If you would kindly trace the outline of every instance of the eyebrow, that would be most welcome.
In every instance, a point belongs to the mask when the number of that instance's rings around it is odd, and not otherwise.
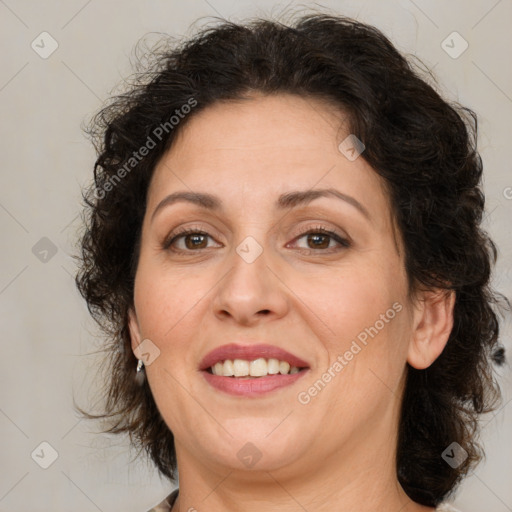
[[[367,220],[371,221],[371,217],[367,209],[357,200],[351,196],[332,188],[325,189],[314,189],[303,191],[292,191],[280,195],[276,202],[276,209],[283,210],[305,205],[318,198],[325,197],[335,197],[351,205],[359,211]],[[168,206],[180,202],[188,202],[209,210],[218,211],[223,211],[223,202],[216,196],[206,193],[179,191],[166,196],[156,207],[151,217],[151,221],[159,211]]]

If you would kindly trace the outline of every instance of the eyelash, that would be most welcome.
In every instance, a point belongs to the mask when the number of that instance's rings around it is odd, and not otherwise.
[[[178,253],[186,253],[197,252],[189,249],[171,249],[171,245],[177,240],[191,234],[193,234],[212,237],[207,232],[191,227],[193,228],[185,228],[175,233],[173,233],[163,242],[162,247],[165,250],[171,250]],[[298,240],[308,234],[319,234],[328,236],[340,244],[345,249],[351,247],[351,242],[334,231],[329,230],[322,226],[315,226],[297,235],[293,240]],[[333,248],[329,249],[306,249],[302,248],[301,251],[308,251],[329,253],[334,252]]]

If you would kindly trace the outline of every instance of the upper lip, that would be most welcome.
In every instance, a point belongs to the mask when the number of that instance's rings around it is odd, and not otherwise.
[[[201,361],[199,367],[200,370],[206,370],[215,365],[216,363],[227,360],[241,359],[251,361],[260,358],[270,359],[272,358],[288,362],[290,366],[303,367],[309,367],[308,363],[298,357],[283,349],[268,344],[242,345],[231,343],[219,347],[209,352]]]

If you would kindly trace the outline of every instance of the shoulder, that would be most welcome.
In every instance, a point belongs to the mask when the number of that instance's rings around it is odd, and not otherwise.
[[[173,505],[177,497],[178,493],[178,489],[176,489],[170,494],[162,501],[158,504],[151,508],[148,512],[170,512]]]
[[[178,493],[178,488],[170,494],[162,501],[147,512],[170,512],[173,505],[177,497]],[[459,510],[453,507],[447,503],[442,503],[436,508],[436,512],[460,512]]]
[[[442,503],[436,508],[436,512],[460,512],[460,511],[449,504],[447,503]]]

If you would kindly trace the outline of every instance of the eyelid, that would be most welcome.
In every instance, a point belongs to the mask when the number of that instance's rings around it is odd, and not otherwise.
[[[349,242],[353,242],[346,232],[342,231],[338,228],[325,223],[321,224],[320,221],[315,221],[315,223],[297,228],[294,238],[302,236],[311,232],[322,232],[326,234],[333,234],[343,239],[345,239]]]
[[[207,228],[201,227],[198,225],[188,225],[177,228],[173,230],[167,235],[162,239],[161,245],[163,249],[168,249],[173,241],[178,237],[183,236],[194,233],[201,234],[207,236],[212,239],[214,238]]]

